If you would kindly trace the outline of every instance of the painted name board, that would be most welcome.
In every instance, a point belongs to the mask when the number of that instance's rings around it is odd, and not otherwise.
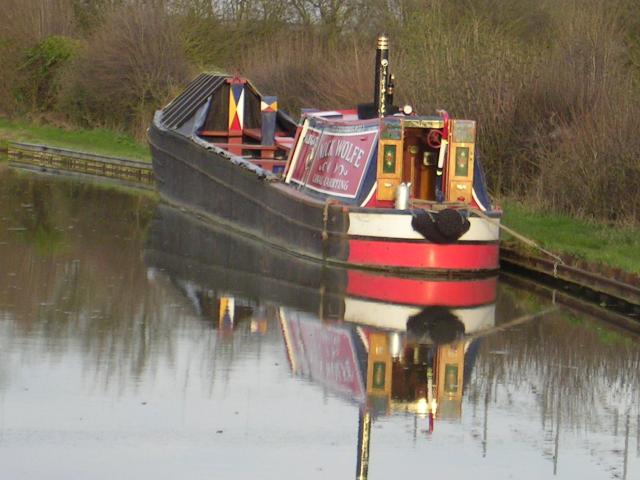
[[[375,149],[378,133],[378,124],[358,125],[346,125],[326,124],[312,120],[306,135],[301,140],[300,153],[291,178],[293,182],[315,191],[345,198],[355,198],[369,165]]]

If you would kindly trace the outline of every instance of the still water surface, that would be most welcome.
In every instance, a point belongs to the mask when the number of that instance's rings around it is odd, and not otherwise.
[[[572,312],[494,278],[465,282],[413,282],[307,265],[207,227],[143,195],[124,190],[17,172],[0,163],[0,479],[175,479],[411,478],[415,477],[497,479],[579,478],[583,479],[640,478],[639,339],[600,320]]]

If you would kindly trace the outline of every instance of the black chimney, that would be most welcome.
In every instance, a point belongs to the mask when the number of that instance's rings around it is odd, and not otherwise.
[[[374,106],[378,116],[382,117],[389,113],[387,110],[388,78],[388,59],[389,55],[388,46],[388,37],[383,34],[378,37],[376,55],[374,93]]]

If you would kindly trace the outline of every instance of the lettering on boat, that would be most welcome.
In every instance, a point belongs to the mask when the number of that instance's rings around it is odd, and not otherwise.
[[[315,191],[355,199],[375,148],[378,134],[377,125],[347,125],[324,123],[319,120],[312,119],[313,126],[309,130],[303,140],[299,159],[292,177],[293,182]]]

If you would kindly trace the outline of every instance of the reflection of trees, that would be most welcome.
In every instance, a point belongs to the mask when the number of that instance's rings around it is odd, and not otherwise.
[[[543,420],[551,418],[556,408],[555,403],[557,398],[562,397],[561,408],[564,421],[577,427],[577,422],[591,415],[589,428],[607,419],[606,411],[626,411],[634,404],[640,391],[640,346],[629,338],[602,327],[599,321],[591,319],[574,319],[563,313],[555,313],[542,320],[485,339],[475,368],[476,388],[487,389],[500,385],[503,389],[526,390],[534,393],[542,410]]]
[[[217,324],[217,310],[196,312],[180,289],[160,273],[151,278],[142,259],[142,251],[155,202],[147,197],[62,179],[55,181],[5,170],[0,180],[0,321],[12,324],[7,334],[0,336],[0,342],[11,342],[19,338],[43,338],[45,342],[25,343],[20,356],[26,359],[50,355],[52,360],[78,350],[86,364],[87,377],[98,386],[116,383],[120,387],[135,385],[135,379],[145,375],[153,376],[161,365],[175,366],[179,352],[190,351],[187,369],[197,365],[212,382],[227,375],[234,360],[248,349],[260,349],[260,341],[251,334],[248,322],[238,322],[232,336],[218,335],[213,330]],[[60,236],[66,248],[41,248],[32,241],[34,232],[42,226]],[[199,312],[208,317],[203,321],[197,321]],[[17,227],[21,230],[8,230],[4,227]],[[3,376],[10,380],[10,371]],[[277,335],[278,329],[268,329]]]
[[[485,421],[483,439],[486,443],[486,420],[488,411],[488,429],[491,430],[491,408],[514,413],[521,418],[538,419],[545,438],[541,440],[544,453],[553,460],[555,469],[564,432],[576,432],[582,438],[593,436],[594,443],[612,435],[617,438],[621,452],[628,443],[629,429],[624,429],[630,418],[640,415],[640,345],[633,339],[592,318],[574,316],[569,312],[560,310],[537,321],[484,338],[467,391],[466,409],[483,413]],[[622,459],[611,453],[612,444],[594,446],[598,462],[614,464],[613,469],[622,468]],[[531,305],[532,299],[518,292],[521,300],[509,299],[516,310],[520,304]]]
[[[7,227],[0,231],[3,254],[0,258],[0,271],[4,274],[4,288],[0,287],[0,308],[10,311],[18,333],[25,336],[37,334],[47,338],[53,354],[79,344],[94,360],[106,377],[110,377],[124,367],[128,374],[138,374],[148,367],[149,357],[153,352],[171,355],[172,337],[167,334],[167,325],[173,321],[173,314],[164,309],[158,290],[149,287],[140,252],[154,203],[148,198],[71,181],[49,181],[41,178],[5,172],[0,183],[0,216]],[[63,249],[49,247],[61,242],[67,246]]]

